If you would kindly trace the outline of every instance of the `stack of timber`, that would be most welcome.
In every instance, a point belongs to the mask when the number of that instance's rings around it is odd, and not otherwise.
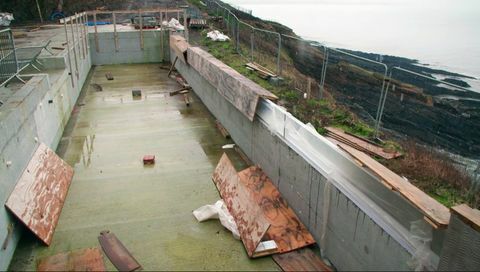
[[[264,67],[257,63],[253,62],[246,64],[247,69],[249,69],[256,72],[258,75],[260,77],[267,80],[270,78],[274,77],[278,77],[274,72]]]
[[[347,133],[340,129],[331,127],[326,127],[327,132],[326,137],[327,139],[335,144],[341,143],[352,147],[358,150],[366,153],[372,156],[380,157],[387,160],[393,159],[401,156],[401,153],[396,151],[392,152],[385,151],[384,148],[369,140]]]
[[[191,20],[190,18],[189,27],[192,28],[205,28],[207,26],[207,22],[206,19],[198,19],[192,18]]]
[[[414,206],[417,207],[424,216],[425,221],[432,225],[436,229],[446,229],[450,220],[450,214],[449,209],[434,199],[402,177],[398,175],[369,156],[363,152],[357,150],[347,145],[340,143],[338,146],[351,156],[365,168],[375,174],[386,187],[397,192]]]

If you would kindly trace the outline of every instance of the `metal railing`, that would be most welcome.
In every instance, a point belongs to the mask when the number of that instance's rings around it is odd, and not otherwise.
[[[311,47],[315,47],[319,48],[323,51],[323,55],[318,63],[322,65],[320,75],[316,77],[319,81],[320,93],[324,90],[327,76],[327,69],[332,59],[332,54],[340,55],[369,64],[369,69],[382,76],[378,86],[379,99],[375,107],[376,111],[374,122],[374,138],[379,138],[382,116],[384,113],[385,101],[388,94],[387,85],[393,70],[400,69],[411,74],[417,73],[400,67],[393,67],[389,68],[385,63],[367,58],[335,48],[329,47],[323,44],[316,42],[311,42],[298,37],[289,36],[272,30],[261,29],[239,19],[238,16],[242,10],[233,10],[236,8],[216,0],[206,0],[205,3],[210,14],[223,17],[223,25],[228,33],[232,38],[236,51],[245,59],[252,62],[258,60],[260,54],[256,54],[256,51],[263,51],[263,56],[268,55],[275,57],[275,60],[263,60],[266,67],[275,65],[276,74],[282,76],[282,67],[286,65],[282,60],[282,51],[286,46],[283,44],[285,39],[294,39],[305,42]],[[435,79],[438,82],[455,88],[461,90],[469,90],[445,81]],[[256,37],[264,34],[258,42],[256,44]],[[249,42],[245,37],[250,36]],[[379,69],[372,69],[374,65]],[[267,38],[265,34],[271,35]],[[267,48],[267,44],[272,46]],[[434,78],[427,77],[429,80]],[[262,43],[263,47],[258,43]],[[277,44],[275,47],[271,45]]]
[[[12,30],[8,28],[9,29],[0,30],[0,88],[6,84],[13,78],[18,77],[18,64],[16,54]]]

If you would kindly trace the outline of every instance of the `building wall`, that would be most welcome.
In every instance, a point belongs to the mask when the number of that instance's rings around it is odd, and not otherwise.
[[[176,67],[211,112],[229,132],[235,142],[255,164],[261,166],[275,184],[284,197],[313,235],[327,258],[340,270],[413,270],[415,266],[410,265],[415,258],[415,248],[401,244],[389,234],[387,227],[382,227],[376,222],[383,221],[394,221],[390,214],[384,211],[367,211],[366,207],[359,208],[355,199],[345,193],[349,191],[339,187],[338,183],[333,182],[333,177],[329,176],[310,161],[296,147],[272,130],[272,122],[262,119],[261,104],[252,123],[217,91],[217,87],[212,85],[190,66],[182,62],[177,62]],[[357,176],[358,180],[372,178],[365,171],[343,156],[332,147],[327,145],[323,148],[321,156],[337,161],[344,166],[344,176]],[[399,209],[411,210],[411,215],[404,216],[412,221],[423,217],[399,196],[388,190],[377,180],[373,180],[370,189],[394,204]],[[403,235],[410,236],[409,231],[404,229]],[[396,229],[402,229],[401,225],[396,222]],[[172,59],[175,52],[171,52]]]
[[[99,65],[115,64],[128,63],[154,63],[158,62],[169,61],[169,44],[168,40],[169,34],[167,30],[143,30],[143,51],[141,47],[140,31],[127,31],[117,32],[118,37],[117,50],[115,46],[114,32],[101,32],[97,33],[98,41],[98,50],[96,44],[95,33],[89,33],[90,50],[92,58],[92,65]]]

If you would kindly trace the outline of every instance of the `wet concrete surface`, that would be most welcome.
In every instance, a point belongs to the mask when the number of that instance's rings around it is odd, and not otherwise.
[[[268,257],[249,260],[241,242],[237,240],[216,220],[198,223],[192,214],[193,210],[205,204],[212,204],[220,197],[210,177],[222,153],[222,145],[230,143],[216,130],[213,117],[195,95],[191,94],[192,103],[187,108],[181,95],[170,97],[167,93],[179,88],[176,82],[168,78],[166,70],[161,70],[157,64],[96,66],[74,110],[57,151],[76,171],[50,247],[43,246],[30,232],[25,231],[10,266],[10,270],[34,270],[39,258],[73,250],[99,246],[97,238],[100,232],[107,229],[115,233],[145,270],[278,270],[278,266]],[[156,155],[156,163],[152,166],[143,166],[142,157],[147,154]],[[228,151],[238,170],[246,166],[235,152]],[[134,88],[142,91],[142,97],[134,101],[131,92]],[[106,81],[105,72],[111,72],[114,77],[114,81]],[[108,270],[115,269],[108,259],[104,257]],[[99,84],[103,91],[98,91],[90,84]]]

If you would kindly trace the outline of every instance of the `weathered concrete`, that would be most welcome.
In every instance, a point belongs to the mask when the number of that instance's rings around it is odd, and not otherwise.
[[[203,102],[215,117],[219,119],[235,141],[249,157],[252,161],[261,166],[276,185],[300,218],[304,222],[320,244],[325,255],[339,270],[406,270],[414,268],[408,265],[414,251],[413,247],[407,249],[394,239],[381,227],[375,221],[361,209],[343,192],[332,184],[325,175],[313,166],[297,149],[293,149],[285,139],[277,136],[270,126],[258,117],[251,122],[217,91],[217,86],[213,86],[193,68],[181,62],[177,62],[176,68],[186,79]],[[402,235],[409,239],[408,227],[409,223],[422,218],[421,214],[399,196],[385,188],[381,183],[333,148],[322,148],[331,156],[348,165],[345,175],[358,177],[358,188],[352,188],[360,192],[366,200],[369,196],[379,202],[388,198],[390,203],[385,202],[384,209],[391,213],[404,212],[403,218],[407,218],[404,227],[395,222],[397,229],[404,229]],[[382,220],[396,222],[389,213],[384,211],[376,215]],[[368,203],[377,205],[371,199]],[[380,210],[384,208],[374,206]],[[368,192],[369,187],[372,191]]]
[[[10,270],[34,270],[38,259],[66,251],[99,246],[97,237],[101,231],[107,229],[115,233],[146,271],[172,270],[277,270],[278,268],[271,258],[249,259],[241,242],[237,240],[216,219],[198,224],[191,211],[203,205],[213,203],[221,197],[211,179],[214,168],[223,151],[222,146],[228,142],[215,127],[215,121],[206,108],[193,93],[191,106],[186,106],[181,96],[169,96],[168,92],[175,90],[179,87],[157,64],[141,65],[134,64],[95,67],[93,75],[78,103],[86,104],[77,109],[66,129],[58,149],[65,160],[75,168],[75,174],[50,248],[42,246],[30,235],[24,235],[18,247],[11,265]],[[142,157],[146,154],[156,155],[156,164],[148,166],[142,165]],[[131,89],[142,89],[142,97],[137,100],[132,98]],[[115,78],[112,82],[105,78],[105,72],[111,72]],[[100,84],[104,91],[98,92],[89,84]],[[114,270],[113,265],[104,257],[108,270]],[[229,158],[240,160],[231,152]]]
[[[39,142],[43,142],[53,149],[57,147],[64,129],[90,68],[91,64],[89,55],[77,55],[77,66],[72,66],[73,76],[69,76],[69,67],[67,61],[68,55],[66,51],[56,56],[48,56],[39,60],[45,65],[42,74],[34,74],[29,81],[12,95],[0,109],[0,202],[4,204],[17,181],[30,159]],[[5,250],[0,250],[0,270],[6,270],[12,257],[23,228],[5,209],[2,204],[0,211],[0,244],[7,240],[8,245]],[[13,232],[9,237],[7,229],[13,224]],[[70,57],[73,64],[73,53]]]
[[[143,30],[143,50],[142,48],[141,32],[137,30],[132,31],[125,31],[117,32],[118,38],[117,48],[115,48],[115,40],[113,32],[98,32],[97,34],[90,32],[89,37],[90,49],[93,65],[119,64],[138,63],[156,63],[165,61],[169,61],[169,34],[168,30]],[[95,36],[98,35],[98,49],[97,49]]]

